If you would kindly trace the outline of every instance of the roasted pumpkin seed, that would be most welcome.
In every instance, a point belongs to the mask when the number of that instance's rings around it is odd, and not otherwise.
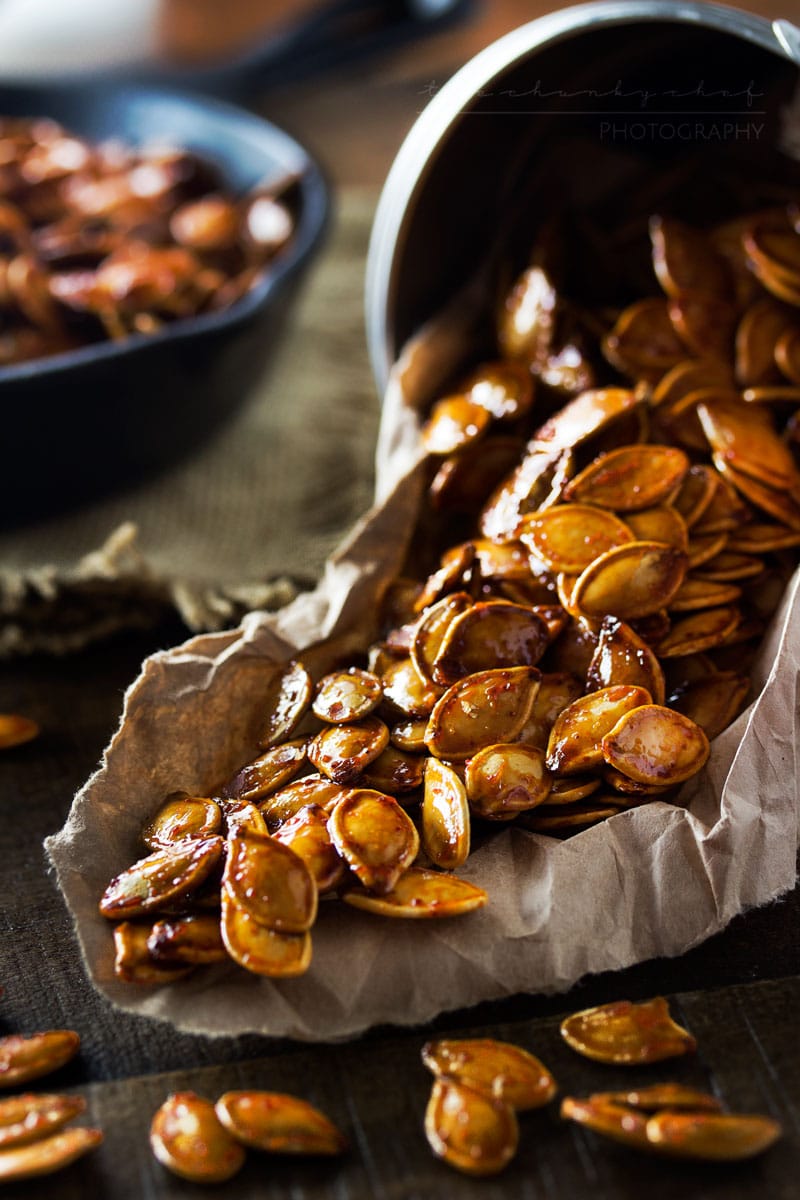
[[[146,985],[160,986],[173,983],[191,972],[193,968],[191,964],[170,963],[159,962],[150,950],[149,943],[152,927],[125,920],[114,927],[114,941],[115,951],[114,972],[116,977],[125,982]]]
[[[678,1113],[666,1111],[656,1113],[647,1120],[646,1132],[648,1143],[660,1152],[678,1157],[711,1161],[738,1161],[753,1157],[764,1152],[780,1138],[782,1131],[778,1122],[765,1116],[753,1115],[708,1113]]]
[[[311,701],[313,689],[313,680],[301,662],[292,662],[280,670],[276,671],[270,679],[265,703],[267,718],[259,743],[265,750],[289,738],[305,713]]]
[[[172,1093],[154,1115],[150,1130],[150,1143],[153,1154],[162,1165],[175,1174],[192,1182],[207,1183],[223,1182],[233,1177],[243,1166],[246,1152],[239,1143],[222,1125],[211,1102],[191,1091]]]
[[[389,731],[387,726],[376,717],[370,716],[358,723],[329,726],[323,729],[309,744],[308,757],[317,769],[337,783],[344,785],[354,782],[364,769],[380,755],[389,743]]]
[[[464,761],[485,746],[512,740],[519,734],[530,714],[538,687],[540,672],[534,667],[523,666],[482,671],[460,680],[447,690],[433,708],[424,739],[432,755],[447,760]]]
[[[625,1145],[644,1150],[649,1148],[646,1132],[647,1118],[629,1107],[603,1098],[580,1099],[566,1096],[561,1103],[560,1114],[563,1119],[571,1120],[600,1135]]]
[[[186,916],[159,920],[153,926],[147,938],[147,948],[151,956],[160,964],[197,965],[227,961],[227,957],[221,935],[218,917],[210,914],[192,914]]]
[[[418,754],[409,754],[396,748],[390,744],[382,752],[367,768],[362,774],[359,780],[359,785],[396,796],[404,796],[419,789],[423,785],[424,763]]]
[[[236,773],[223,789],[223,794],[227,797],[251,801],[262,799],[272,794],[285,785],[300,772],[306,761],[307,742],[304,738],[292,741],[287,741],[270,749]]]
[[[665,637],[658,642],[655,648],[660,658],[679,657],[700,652],[721,645],[740,623],[741,615],[738,608],[729,606],[721,606],[710,609],[706,609],[676,621]]]
[[[708,738],[700,727],[683,714],[663,706],[646,704],[641,707],[625,713],[613,728],[602,738],[602,753],[606,762],[637,782],[672,786],[694,775],[705,764],[710,750]]]
[[[697,1047],[693,1036],[672,1020],[667,1002],[662,996],[651,1000],[639,1003],[620,1001],[584,1010],[563,1020],[560,1027],[562,1036],[569,1046],[585,1057],[601,1062],[625,1065],[650,1063],[692,1052]]]
[[[0,1039],[0,1088],[19,1086],[59,1069],[76,1055],[80,1046],[80,1039],[77,1033],[69,1030],[55,1030],[28,1036],[10,1035]]]
[[[485,747],[468,761],[466,773],[466,789],[470,807],[474,814],[489,820],[507,820],[544,802],[550,793],[551,777],[545,766],[545,754],[541,749],[521,744],[501,744]]]
[[[301,934],[284,933],[265,927],[258,922],[223,888],[221,911],[221,933],[227,952],[236,963],[252,973],[269,977],[285,978],[299,976],[307,971],[311,961],[312,949],[311,938],[308,932]]]
[[[222,814],[219,806],[214,800],[189,796],[183,793],[177,793],[174,798],[169,799],[142,832],[142,840],[153,850],[165,848],[188,837],[205,837],[219,833],[222,825]]]
[[[333,845],[328,828],[328,813],[318,805],[309,805],[284,823],[275,835],[275,839],[288,846],[305,863],[320,894],[338,886],[344,877],[346,866]]]
[[[291,1095],[265,1091],[227,1091],[216,1101],[215,1112],[220,1122],[237,1141],[251,1148],[274,1154],[329,1156],[341,1154],[347,1149],[347,1140],[326,1116],[307,1102]]]
[[[506,601],[498,600],[475,604],[456,616],[448,626],[433,666],[433,679],[440,685],[449,686],[464,678],[484,671],[537,664],[550,640],[548,624],[529,608]]]
[[[499,1173],[513,1159],[518,1143],[518,1127],[513,1107],[498,1098],[451,1079],[437,1079],[434,1083],[425,1116],[425,1134],[434,1154],[464,1173],[475,1175],[490,1175]]]
[[[525,518],[520,534],[520,540],[532,550],[551,571],[578,575],[600,554],[618,545],[635,540],[628,526],[607,510],[587,504],[561,504]]]
[[[382,688],[380,679],[368,672],[353,667],[346,670],[331,673],[320,679],[312,706],[313,713],[321,720],[336,724],[356,721],[374,711],[382,698]]]
[[[331,815],[328,826],[334,846],[367,889],[382,894],[392,891],[402,874],[413,862],[419,850],[419,837],[412,821],[392,797],[370,789],[360,788],[351,790],[338,804]]]
[[[384,673],[382,678],[385,697],[398,712],[408,717],[424,717],[430,713],[441,694],[441,688],[425,681],[413,664],[411,657],[392,664]]]
[[[682,551],[659,542],[634,541],[606,552],[597,558],[577,579],[571,598],[573,607],[587,617],[601,619],[608,613],[627,621],[655,613],[670,602],[682,583],[688,564],[687,557]]]
[[[667,301],[655,296],[632,304],[621,313],[610,333],[602,340],[603,355],[610,364],[634,380],[655,380],[686,357],[686,346],[675,330]]]
[[[297,781],[279,790],[259,805],[259,809],[270,831],[274,832],[285,822],[309,805],[318,805],[330,812],[346,792],[346,788],[322,775],[311,775]]]
[[[641,398],[634,390],[613,387],[592,389],[582,393],[569,402],[534,433],[533,445],[543,451],[566,451],[581,445],[614,423],[641,403]],[[532,508],[539,507],[535,503]]]
[[[0,714],[0,749],[8,749],[28,742],[39,736],[40,730],[38,723],[27,717],[15,714]]]
[[[86,1110],[86,1102],[81,1096],[40,1093],[27,1093],[0,1100],[0,1151],[38,1141],[56,1132]]]
[[[252,833],[266,835],[270,832],[265,818],[257,805],[246,800],[221,800],[225,821],[225,831],[228,838],[242,836],[246,833]]]
[[[655,703],[662,704],[665,698],[665,686],[663,670],[656,656],[645,641],[627,624],[615,617],[606,616],[601,623],[597,644],[586,674],[587,689],[593,691],[613,686],[626,685],[645,689]]]
[[[624,513],[650,508],[664,502],[680,485],[690,465],[685,453],[676,447],[646,444],[635,446],[623,446],[598,458],[567,484],[564,490],[564,499]]]
[[[552,726],[560,712],[580,696],[584,689],[577,677],[567,672],[555,672],[541,675],[539,688],[529,717],[517,738],[520,743],[546,750]]]
[[[669,1082],[656,1084],[620,1092],[596,1093],[588,1098],[594,1102],[607,1102],[629,1106],[645,1112],[655,1112],[665,1109],[716,1112],[721,1111],[723,1105],[716,1097],[681,1084]]]
[[[461,449],[475,441],[488,429],[491,419],[491,413],[480,404],[464,395],[453,395],[439,400],[434,407],[421,435],[424,446],[429,454],[445,456]]]
[[[67,1166],[101,1143],[104,1137],[100,1130],[81,1127],[77,1127],[57,1133],[31,1144],[0,1150],[0,1183],[8,1183],[50,1174]]]
[[[554,1078],[540,1060],[522,1048],[506,1042],[486,1038],[482,1039],[444,1039],[426,1043],[421,1052],[424,1065],[437,1077],[452,1079],[501,1099],[512,1106],[518,1112],[543,1107],[553,1098],[557,1090]]]
[[[377,895],[367,891],[353,889],[343,892],[342,899],[351,906],[380,915],[395,918],[418,919],[440,919],[464,914],[484,906],[488,899],[486,891],[467,881],[449,873],[411,866],[397,881],[393,889],[385,894]]]
[[[112,880],[101,899],[99,908],[102,915],[112,920],[143,916],[170,902],[188,897],[204,883],[220,862],[224,843],[220,836],[189,838],[157,851],[134,864]]]
[[[468,857],[470,848],[470,818],[465,786],[452,767],[430,756],[425,763],[424,794],[422,809],[422,844],[427,855],[435,866],[452,870],[462,865]]]
[[[449,628],[455,618],[472,606],[473,600],[467,592],[455,592],[444,597],[424,611],[414,631],[411,649],[411,660],[421,679],[435,687],[434,667],[437,656]]]
[[[533,378],[530,371],[522,363],[502,361],[484,363],[468,376],[462,385],[462,392],[468,399],[486,409],[495,420],[517,420],[529,411],[533,402],[534,393]]]
[[[315,920],[317,908],[317,888],[304,860],[286,845],[272,837],[248,833],[229,840],[223,878],[223,887],[242,910],[263,926],[277,932],[298,934],[307,931]]]
[[[598,690],[579,698],[561,712],[553,725],[548,744],[546,761],[548,769],[562,775],[578,774],[601,765],[603,761],[602,739],[619,721],[624,714],[651,703],[651,694],[642,687],[627,685],[616,685]]]

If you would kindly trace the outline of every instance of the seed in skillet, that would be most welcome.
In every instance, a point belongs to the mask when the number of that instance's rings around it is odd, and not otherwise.
[[[248,1147],[274,1154],[332,1156],[343,1153],[347,1148],[347,1140],[326,1116],[306,1101],[287,1094],[256,1090],[226,1092],[216,1102],[215,1111],[220,1121],[233,1137]]]
[[[425,1131],[428,1142],[435,1155],[462,1172],[474,1175],[496,1175],[507,1166],[516,1152],[519,1134],[514,1110],[509,1103],[459,1081],[443,1078],[435,1080],[425,1115]]]
[[[419,850],[419,837],[412,821],[393,798],[371,789],[354,789],[338,803],[329,819],[329,829],[333,843],[339,853],[347,862],[365,888],[380,894],[391,892],[404,872],[413,862]]]
[[[76,1055],[80,1046],[79,1034],[69,1030],[55,1030],[28,1036],[12,1035],[0,1039],[0,1088],[6,1088],[20,1085],[59,1069]]]
[[[553,1076],[536,1057],[518,1046],[493,1039],[443,1039],[426,1043],[422,1050],[423,1064],[437,1076],[451,1078],[502,1099],[518,1112],[545,1106],[558,1091]]]
[[[56,1132],[86,1110],[86,1102],[81,1096],[40,1093],[27,1093],[0,1100],[0,1151],[40,1140]]]
[[[651,1000],[640,1003],[620,1001],[582,1011],[565,1019],[559,1028],[564,1039],[576,1052],[596,1061],[619,1064],[649,1063],[693,1052],[697,1043],[690,1033],[675,1023],[670,1016],[667,1001],[661,996]]]
[[[342,899],[351,906],[383,916],[405,919],[437,919],[461,915],[482,907],[488,902],[487,893],[481,888],[454,875],[412,866],[400,878],[391,891],[379,895],[357,889],[343,892]]]
[[[104,1138],[101,1130],[82,1127],[77,1127],[56,1133],[29,1144],[0,1150],[0,1183],[10,1183],[53,1173],[67,1166],[100,1144]]]
[[[0,749],[12,748],[25,743],[37,737],[41,731],[39,725],[31,719],[17,714],[0,714]]]
[[[171,1172],[192,1182],[207,1183],[223,1182],[233,1177],[241,1168],[245,1160],[245,1150],[220,1123],[212,1103],[190,1091],[171,1094],[153,1116],[150,1132],[150,1145],[157,1160]]]

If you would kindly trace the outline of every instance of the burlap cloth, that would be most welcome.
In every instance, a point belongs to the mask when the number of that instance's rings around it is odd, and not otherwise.
[[[329,554],[371,502],[379,404],[367,357],[363,316],[363,278],[369,234],[377,193],[352,189],[339,196],[327,242],[309,272],[285,336],[253,396],[218,434],[192,457],[150,482],[61,517],[0,536],[0,656],[38,651],[65,653],[118,629],[158,622],[173,606],[192,630],[212,630],[235,624],[245,610],[278,608],[316,581]]]

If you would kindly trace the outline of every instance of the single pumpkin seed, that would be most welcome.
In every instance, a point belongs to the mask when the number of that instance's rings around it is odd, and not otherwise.
[[[424,1065],[438,1078],[444,1077],[456,1080],[503,1100],[517,1111],[526,1111],[544,1106],[553,1098],[557,1090],[554,1078],[538,1058],[516,1045],[489,1038],[477,1039],[443,1039],[426,1043],[421,1052]]]
[[[341,1154],[347,1149],[347,1140],[326,1116],[306,1101],[290,1095],[259,1090],[225,1092],[216,1102],[215,1111],[220,1122],[237,1141],[251,1148],[274,1154],[329,1156]]]
[[[354,907],[383,916],[405,919],[439,919],[461,915],[482,907],[487,903],[487,893],[475,885],[454,875],[411,866],[401,877],[390,892],[378,895],[358,889],[346,890],[341,897],[344,901]]]
[[[173,1173],[192,1182],[205,1183],[223,1182],[233,1177],[243,1166],[245,1159],[245,1150],[221,1124],[211,1102],[191,1091],[172,1093],[154,1115],[150,1130],[150,1143],[153,1154],[160,1163]]]
[[[694,1052],[697,1043],[690,1033],[675,1023],[670,1016],[668,1002],[661,996],[651,1000],[639,1003],[623,1000],[584,1010],[564,1019],[560,1027],[561,1036],[573,1050],[594,1061],[624,1065],[650,1063]]]

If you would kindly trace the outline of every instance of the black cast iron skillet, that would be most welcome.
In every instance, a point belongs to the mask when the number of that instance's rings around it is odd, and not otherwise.
[[[95,344],[54,356],[0,369],[0,525],[5,526],[63,510],[157,470],[192,448],[238,405],[263,370],[303,266],[321,238],[327,211],[327,189],[319,169],[300,145],[270,123],[214,99],[162,89],[94,82],[81,86],[0,86],[0,114],[54,117],[70,130],[91,140],[120,138],[132,144],[157,143],[186,147],[213,161],[222,171],[229,189],[236,194],[291,174],[299,175],[296,235],[254,289],[228,309],[179,321],[152,335]]]

